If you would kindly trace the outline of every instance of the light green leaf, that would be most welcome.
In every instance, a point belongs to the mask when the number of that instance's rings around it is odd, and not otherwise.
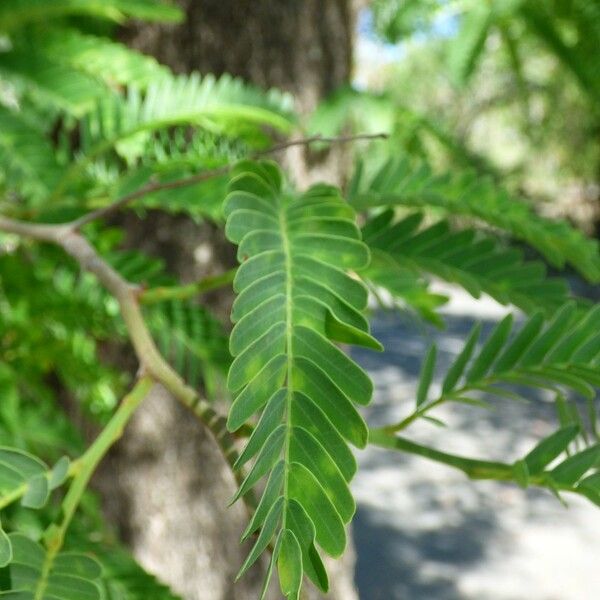
[[[416,405],[419,406],[426,402],[428,393],[432,380],[435,367],[437,353],[437,349],[435,345],[430,347],[423,364],[418,384]]]
[[[327,592],[329,588],[329,583],[327,574],[322,561],[314,544],[315,536],[315,529],[314,525],[300,504],[296,500],[292,500],[288,503],[286,517],[286,524],[294,533],[299,543],[302,553],[302,559],[303,569],[312,582],[323,592]]]
[[[368,430],[364,421],[351,402],[319,366],[310,360],[298,356],[294,361],[293,381],[294,389],[300,390],[322,410],[344,438],[358,448],[365,448],[368,437]]]
[[[524,366],[540,364],[549,352],[568,330],[575,315],[576,306],[574,302],[569,302],[562,307],[557,313],[550,324],[528,349],[519,363]]]
[[[472,330],[465,345],[448,371],[443,383],[442,388],[445,394],[453,391],[464,371],[466,366],[472,355],[480,333],[481,327],[478,323]]]
[[[532,316],[522,328],[519,333],[515,338],[503,351],[494,367],[494,372],[502,372],[513,368],[526,351],[529,346],[533,343],[540,331],[544,323],[544,317],[542,313],[538,312]]]
[[[0,522],[0,568],[4,568],[11,562],[13,554],[12,549],[12,545],[8,536],[2,527]]]
[[[335,462],[319,442],[312,434],[300,427],[292,427],[290,434],[289,460],[303,465],[309,471],[317,475],[319,483],[334,505],[345,523],[349,522],[355,512],[355,503],[346,481]]]
[[[370,335],[368,323],[363,314],[367,299],[366,288],[345,270],[362,268],[369,260],[369,251],[360,238],[353,211],[331,186],[317,185],[300,194],[282,190],[283,179],[277,166],[269,162],[245,163],[235,168],[224,208],[227,236],[237,245],[241,265],[233,285],[238,295],[232,309],[233,330],[230,347],[235,357],[228,376],[229,389],[237,393],[228,418],[229,430],[237,430],[258,411],[262,412],[238,463],[238,467],[257,456],[234,500],[251,488],[272,469],[257,510],[244,534],[244,538],[262,527],[259,537],[272,526],[268,516],[278,502],[283,502],[284,517],[278,537],[278,563],[283,592],[291,598],[297,598],[304,572],[322,589],[327,589],[327,577],[314,543],[333,556],[339,556],[345,547],[345,525],[354,515],[355,504],[348,485],[357,468],[347,442],[363,448],[369,431],[355,406],[369,403],[374,388],[368,375],[333,342],[342,342],[379,350],[382,346]],[[257,551],[265,546],[257,545],[250,556],[255,561]]]
[[[256,427],[253,431],[243,451],[236,462],[233,468],[240,468],[258,452],[265,444],[268,438],[281,422],[286,408],[285,404],[287,397],[287,390],[283,388],[277,391],[268,402]]]
[[[100,589],[97,582],[103,572],[99,563],[90,556],[71,552],[57,554],[52,563],[48,574],[44,597],[60,600],[100,600],[101,596]],[[13,550],[13,556],[8,568],[11,585],[11,590],[20,591],[31,593],[37,592],[42,580],[42,571],[46,558],[46,551],[38,543],[19,533],[11,533],[9,537]],[[11,598],[10,593],[7,597]]]
[[[299,543],[293,532],[289,529],[284,529],[282,533],[281,542],[277,562],[280,585],[283,595],[290,600],[298,600],[302,581],[303,568],[302,561],[302,555]]]
[[[241,537],[242,541],[246,540],[252,534],[263,524],[270,510],[281,494],[281,489],[284,481],[285,473],[285,464],[282,459],[272,470],[260,501],[246,529]]]
[[[321,409],[307,396],[300,392],[295,392],[292,403],[291,421],[293,426],[298,426],[309,432],[320,442],[339,468],[346,481],[350,481],[356,472],[357,466],[354,456],[337,429]]]
[[[320,546],[329,554],[334,557],[341,556],[346,546],[346,538],[343,521],[332,503],[314,475],[302,465],[297,463],[291,463],[288,473],[288,485],[290,497],[296,500],[304,509],[315,526],[316,539]]]
[[[67,479],[70,465],[70,461],[68,457],[64,456],[59,459],[59,460],[54,466],[51,471],[48,485],[50,490],[53,490],[61,486]]]
[[[238,490],[232,499],[231,504],[250,490],[265,474],[269,472],[277,461],[285,442],[286,430],[285,426],[282,424],[271,433],[261,450],[252,468],[240,486]]]
[[[552,480],[561,485],[574,485],[591,467],[598,466],[600,459],[600,445],[596,444],[568,458],[555,467],[550,473]]]
[[[33,477],[29,482],[28,488],[22,499],[21,503],[24,507],[38,509],[43,507],[46,503],[48,499],[50,490],[49,491],[48,480],[45,474],[44,474]]]
[[[258,375],[244,389],[236,398],[233,403],[229,413],[227,424],[229,431],[235,431],[241,427],[247,419],[248,419],[263,406],[282,385],[285,377],[285,367],[287,363],[286,357],[282,354],[270,360],[261,370]]]
[[[510,333],[512,325],[512,315],[509,314],[496,326],[486,341],[483,347],[471,366],[467,374],[467,383],[481,379],[491,368],[493,362],[500,352]]]
[[[531,475],[536,475],[542,472],[545,467],[566,450],[568,446],[575,438],[579,431],[578,425],[571,425],[562,428],[540,441],[526,456],[524,460]]]

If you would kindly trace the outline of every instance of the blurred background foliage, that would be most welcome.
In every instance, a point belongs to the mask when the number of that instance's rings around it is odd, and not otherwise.
[[[338,131],[349,124],[354,130],[392,130],[389,148],[376,147],[384,154],[403,152],[410,157],[422,159],[435,168],[460,170],[473,169],[504,183],[512,192],[527,197],[546,214],[567,216],[590,233],[597,232],[599,217],[600,129],[600,73],[598,63],[600,40],[600,4],[583,0],[374,0],[360,16],[355,79],[353,86],[338,91],[318,109],[311,122],[314,131]]]
[[[292,111],[293,99],[281,92],[260,90],[228,76],[179,75],[114,40],[128,18],[175,22],[183,15],[173,6],[151,0],[47,0],[14,0],[0,4],[0,211],[8,216],[57,223],[83,214],[151,181],[167,181],[224,165],[296,129],[326,135],[354,132],[389,132],[390,138],[365,150],[356,149],[360,177],[345,176],[348,192],[380,171],[383,160],[392,157],[412,168],[485,179],[548,216],[565,216],[594,237],[600,235],[600,4],[593,0],[372,0],[359,13],[353,81],[326,98],[313,113],[299,117]],[[52,464],[62,455],[79,456],[86,440],[109,416],[132,378],[135,360],[123,374],[123,356],[114,349],[126,341],[116,302],[54,247],[0,235],[0,443],[28,450]],[[229,359],[224,321],[192,299],[172,299],[145,306],[146,316],[164,353],[193,386],[202,386],[211,397],[219,397]],[[133,563],[115,560],[114,538],[101,518],[97,499],[89,493],[71,536],[79,543],[105,542],[102,558],[109,573],[107,586],[139,585],[135,592],[116,592],[108,597],[142,598],[157,585]],[[89,225],[84,232],[101,254],[129,280],[151,287],[178,284],[162,259],[123,248],[123,228]],[[180,190],[150,194],[133,205],[138,216],[157,210],[220,222],[225,179],[215,178]],[[410,273],[398,272],[398,292],[426,318],[440,323],[435,310],[443,301]],[[39,535],[56,514],[53,503],[43,512],[12,506],[3,519],[8,526]],[[532,307],[532,298],[498,294],[504,301]],[[550,309],[561,303],[563,288],[547,298]],[[385,278],[390,266],[378,265]]]

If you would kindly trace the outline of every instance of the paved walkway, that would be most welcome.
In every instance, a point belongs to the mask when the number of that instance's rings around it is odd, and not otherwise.
[[[550,493],[491,482],[470,482],[460,473],[420,458],[370,448],[359,454],[360,469],[353,486],[359,506],[354,531],[358,557],[356,578],[362,600],[596,600],[600,598],[600,510],[585,501],[570,497],[567,510]],[[459,350],[476,316],[483,319],[486,333],[503,313],[493,301],[475,303],[460,295],[451,305],[445,332],[417,328],[399,316],[378,315],[372,329],[386,347],[386,353],[355,352],[355,357],[368,369],[376,384],[375,400],[365,415],[372,425],[392,422],[411,411],[422,356],[431,340],[438,342],[439,366],[443,371]],[[423,421],[409,430],[413,439],[435,445],[444,450],[492,459],[511,460],[526,453],[538,438],[552,431],[555,425],[553,405],[541,396],[529,403],[497,402],[493,411],[461,406],[446,407],[435,413],[450,425],[445,430]]]

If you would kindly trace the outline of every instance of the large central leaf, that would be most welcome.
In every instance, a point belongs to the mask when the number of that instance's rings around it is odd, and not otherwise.
[[[268,162],[240,164],[225,205],[228,238],[238,245],[239,269],[233,287],[239,295],[232,309],[232,320],[236,323],[229,342],[234,359],[227,382],[235,397],[228,419],[228,428],[234,432],[261,410],[260,418],[237,465],[255,460],[235,499],[247,493],[265,474],[270,474],[262,499],[243,537],[262,529],[255,545],[239,574],[243,574],[275,537],[272,565],[277,560],[281,589],[289,598],[297,598],[303,572],[324,591],[328,588],[326,572],[315,548],[315,541],[329,556],[341,556],[346,544],[345,526],[353,516],[355,505],[348,486],[357,466],[347,443],[363,448],[367,441],[367,427],[354,406],[369,403],[373,386],[367,374],[332,342],[339,341],[380,349],[380,344],[369,335],[368,324],[361,313],[367,303],[367,289],[346,271],[366,266],[370,254],[360,238],[353,211],[334,188],[318,184],[301,195],[284,192],[281,174],[277,166]]]

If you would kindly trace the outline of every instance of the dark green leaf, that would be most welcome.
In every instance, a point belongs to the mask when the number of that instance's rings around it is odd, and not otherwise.
[[[436,361],[437,349],[435,345],[430,347],[430,348],[423,363],[418,386],[416,403],[417,407],[426,402],[428,392],[433,376]]]
[[[579,428],[576,424],[562,428],[540,441],[527,455],[524,460],[531,475],[536,475],[542,472],[544,468],[563,452],[567,449],[568,445],[573,441],[579,432]]]

